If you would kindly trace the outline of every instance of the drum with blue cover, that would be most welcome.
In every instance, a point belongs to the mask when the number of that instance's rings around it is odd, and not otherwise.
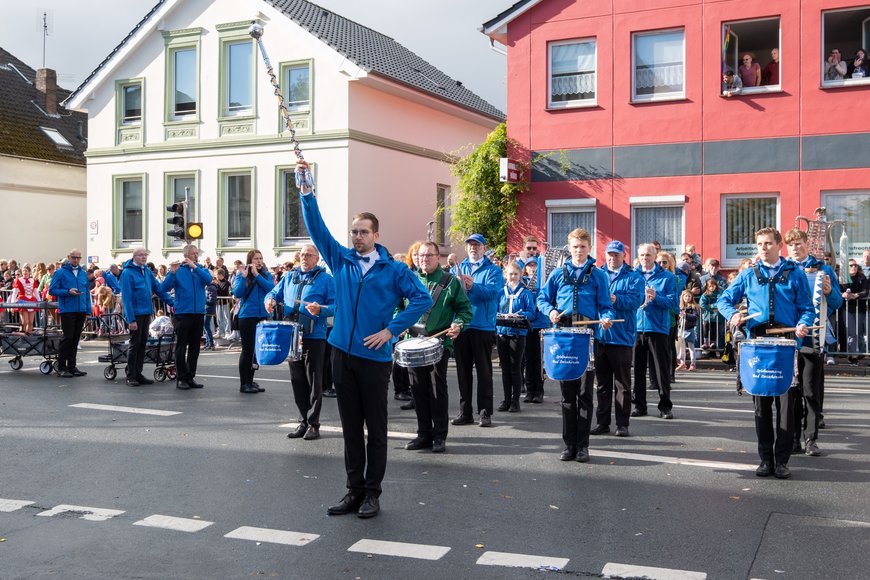
[[[742,385],[749,394],[756,396],[779,396],[786,393],[793,383],[796,370],[796,359],[797,355],[796,342],[789,339],[764,337],[743,341],[738,348],[739,371]]]
[[[569,381],[579,379],[590,367],[593,359],[591,354],[593,346],[593,331],[586,328],[552,328],[541,331],[544,365],[547,376],[552,379],[562,381]]]

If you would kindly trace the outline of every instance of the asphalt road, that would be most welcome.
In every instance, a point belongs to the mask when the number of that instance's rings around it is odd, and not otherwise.
[[[751,399],[734,395],[732,373],[709,371],[679,374],[673,393],[675,420],[645,417],[631,421],[632,438],[593,437],[590,463],[559,462],[561,423],[556,383],[547,382],[544,405],[524,405],[520,414],[496,413],[492,429],[451,426],[446,455],[403,450],[415,430],[415,416],[390,398],[390,449],[380,517],[365,521],[353,516],[328,517],[324,509],[344,494],[343,448],[335,400],[324,400],[322,439],[310,442],[285,438],[296,418],[286,367],[263,367],[257,377],[267,392],[249,396],[238,393],[237,351],[204,353],[199,364],[203,390],[179,391],[170,382],[135,389],[103,379],[102,347],[88,344],[80,357],[89,376],[70,380],[39,374],[37,358],[26,358],[23,371],[13,371],[0,359],[0,578],[451,578],[537,578],[547,576],[700,579],[867,578],[866,555],[870,549],[869,444],[870,379],[850,377],[828,378],[825,402],[827,428],[820,437],[823,457],[792,457],[792,480],[761,479],[754,476],[757,458]],[[451,383],[451,416],[458,410],[456,380]]]

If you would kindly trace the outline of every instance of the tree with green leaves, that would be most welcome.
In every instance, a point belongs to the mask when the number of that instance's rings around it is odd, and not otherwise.
[[[528,167],[523,165],[520,183],[502,183],[499,179],[499,160],[508,156],[508,148],[513,152],[521,150],[520,146],[507,138],[506,126],[503,122],[491,132],[485,141],[469,154],[456,160],[452,165],[452,173],[459,178],[451,207],[453,221],[448,233],[455,243],[461,243],[470,233],[480,233],[487,239],[488,245],[498,257],[507,254],[507,237],[508,231],[516,216],[520,194],[528,190]]]

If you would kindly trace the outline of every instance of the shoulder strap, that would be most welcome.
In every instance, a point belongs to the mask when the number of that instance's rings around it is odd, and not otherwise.
[[[585,285],[588,281],[591,275],[592,266],[592,262],[587,262],[584,266],[580,276],[575,279],[570,273],[567,266],[567,263],[563,264],[563,279],[572,286],[573,291],[572,318],[572,322],[580,321],[580,316],[578,312],[579,300],[578,295],[580,285]]]
[[[418,323],[424,328],[425,328],[428,318],[431,312],[437,304],[440,296],[443,291],[451,282],[453,277],[451,273],[445,270],[443,273],[441,278],[431,293],[432,303],[430,307],[422,317]]]

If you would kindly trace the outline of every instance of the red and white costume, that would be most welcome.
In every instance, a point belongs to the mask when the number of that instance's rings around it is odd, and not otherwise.
[[[13,289],[17,291],[17,302],[38,302],[40,298],[38,287],[39,281],[34,278],[17,277],[13,283]]]

